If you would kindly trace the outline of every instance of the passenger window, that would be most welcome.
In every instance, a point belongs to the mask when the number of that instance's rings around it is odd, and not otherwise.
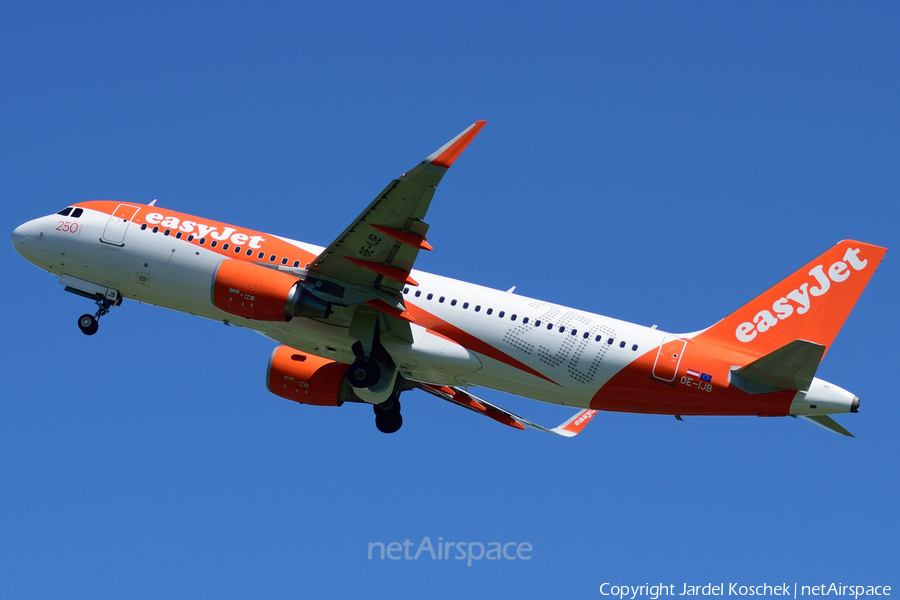
[[[72,207],[67,207],[58,212],[57,214],[63,216],[69,216],[72,210]]]
[[[433,293],[428,293],[426,297],[427,300],[431,300],[433,297]]]
[[[228,250],[229,246],[229,244],[228,243],[224,243],[222,249],[223,251]]]
[[[201,245],[204,245],[206,240],[205,238],[201,238],[199,241],[200,246]]]
[[[169,236],[171,232],[171,230],[170,229],[166,229],[164,232],[165,237],[166,236]]]
[[[467,302],[466,301],[463,305],[463,309],[467,309],[469,307],[469,303]]]
[[[141,225],[141,230],[146,230],[147,228],[147,224],[145,223]]]
[[[566,332],[565,331],[565,327],[564,326],[560,326],[559,328],[559,332],[562,333]]]
[[[598,335],[595,337],[595,341],[599,342],[600,340],[601,342],[601,337],[602,336]]]
[[[443,296],[442,295],[439,299],[439,303],[443,303],[445,301],[445,297]]]
[[[481,306],[480,305],[476,305],[474,310],[476,311],[474,312],[479,312],[481,310]]]
[[[583,339],[588,339],[589,337],[589,332],[585,332],[583,335]]]
[[[246,252],[246,256],[251,257],[253,253],[252,249],[248,249]]]
[[[421,295],[421,291],[419,290],[418,289],[415,293],[415,297],[420,297]]]
[[[516,321],[517,317],[517,315],[516,314],[512,314],[510,317],[511,322],[512,321]]]
[[[210,246],[214,248],[215,247],[217,246],[217,242],[218,241],[215,240],[211,241]]]
[[[534,324],[535,327],[539,327],[541,325],[541,321],[540,320],[536,320]]]
[[[552,323],[548,323],[547,326],[547,330],[552,330],[553,326],[553,324]]]
[[[263,259],[265,255],[264,256],[264,252],[260,251],[257,255],[258,260],[259,259]]]
[[[403,289],[403,294],[408,294],[410,290],[411,289],[407,287]]]
[[[624,348],[626,346],[626,342],[625,341],[621,341],[619,345],[620,345],[620,348]]]
[[[271,254],[269,258],[270,263],[271,262],[273,262],[276,260],[276,256],[275,254]]]
[[[241,250],[241,247],[239,246],[235,246],[234,249],[234,253],[239,254]]]
[[[529,318],[528,317],[524,317],[523,320],[523,324],[527,324],[529,322]]]
[[[183,234],[180,230],[176,235],[176,239],[181,239],[183,235]]]
[[[76,208],[72,213],[72,218],[79,218],[83,213],[83,209],[81,208]]]
[[[159,227],[158,226],[154,226],[152,230],[153,233],[157,233],[159,231]]]
[[[456,299],[452,299],[451,302],[451,306],[456,306],[457,302],[457,300]]]
[[[609,345],[613,344],[614,340],[613,338],[609,338],[607,342]]]
[[[288,261],[288,259],[287,257],[283,257],[281,263],[282,265],[286,265]]]
[[[501,311],[498,313],[498,317],[500,318],[503,318],[505,314],[505,311]]]
[[[638,345],[636,344],[632,346],[632,350],[635,351],[639,350],[638,349]]]
[[[194,237],[192,234],[188,236],[187,241],[189,242],[193,241]]]
[[[293,267],[299,267],[300,262],[299,260],[295,260],[293,264]]]
[[[577,335],[577,329],[572,329],[571,331],[571,335],[573,336]]]
[[[493,309],[492,308],[488,308],[486,311],[487,316],[488,315],[491,315],[493,311]]]

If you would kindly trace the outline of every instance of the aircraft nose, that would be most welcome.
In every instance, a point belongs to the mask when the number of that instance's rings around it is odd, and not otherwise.
[[[15,228],[11,235],[11,242],[16,251],[21,255],[25,256],[26,248],[29,242],[34,240],[36,234],[33,220],[29,221]]]
[[[11,241],[15,249],[21,254],[21,250],[20,249],[24,243],[26,239],[26,228],[24,224],[15,228],[12,233],[11,237]]]

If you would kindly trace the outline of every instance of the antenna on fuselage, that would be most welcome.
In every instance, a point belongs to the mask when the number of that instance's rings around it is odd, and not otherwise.
[[[147,205],[150,206],[155,206],[157,199],[155,198]]]

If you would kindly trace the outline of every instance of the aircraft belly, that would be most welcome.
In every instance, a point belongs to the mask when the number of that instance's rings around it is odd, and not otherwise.
[[[266,336],[280,343],[296,349],[347,364],[352,363],[355,358],[351,346],[357,341],[349,335],[347,327],[338,326],[315,320],[306,318],[295,317],[288,322],[261,322],[260,326]]]

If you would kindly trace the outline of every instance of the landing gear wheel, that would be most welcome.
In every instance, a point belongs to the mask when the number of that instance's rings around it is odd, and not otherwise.
[[[84,314],[78,318],[78,325],[83,334],[90,336],[95,334],[98,330],[99,326],[97,319],[92,315],[88,314]]]
[[[401,407],[399,398],[391,398],[378,405],[373,405],[373,410],[375,414],[375,420],[376,428],[383,433],[391,434],[395,432],[401,428],[403,421],[400,411]]]
[[[401,406],[399,398],[393,397],[379,404],[373,405],[373,410],[376,416],[394,414],[400,414]]]
[[[381,370],[378,365],[374,361],[367,359],[359,359],[352,364],[348,370],[348,380],[351,385],[356,388],[368,388],[376,384],[381,379]]]
[[[79,329],[86,335],[94,335],[98,330],[99,326],[98,322],[101,317],[109,313],[110,308],[115,304],[107,298],[102,298],[95,301],[98,309],[94,315],[86,314],[81,315],[78,320]],[[121,296],[119,296],[115,305],[121,304]]]
[[[377,415],[375,419],[376,428],[383,433],[389,434],[398,431],[402,426],[403,421],[402,416],[399,412],[394,414]]]

